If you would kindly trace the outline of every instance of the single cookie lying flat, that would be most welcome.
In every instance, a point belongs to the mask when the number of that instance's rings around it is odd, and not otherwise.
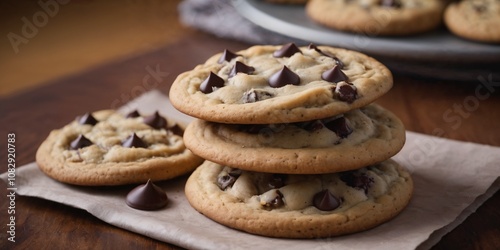
[[[384,35],[410,35],[432,30],[440,24],[443,10],[443,3],[438,0],[310,0],[306,7],[306,14],[313,20],[328,27],[339,30],[369,35],[369,36]]]
[[[444,19],[447,27],[455,34],[461,37],[477,41],[499,43],[500,41],[500,1],[494,0],[471,0],[469,1],[462,1],[450,4],[446,9]]]
[[[379,164],[354,171],[321,175],[296,175],[268,174],[243,171],[223,166],[207,161],[194,171],[186,183],[185,192],[190,203],[195,209],[209,218],[226,226],[258,235],[287,238],[310,238],[329,237],[358,232],[372,228],[389,220],[401,212],[410,201],[413,190],[413,184],[410,174],[394,161],[388,160]]]
[[[392,87],[393,81],[390,71],[383,65],[374,59],[358,52],[335,48],[312,45],[298,48],[293,43],[282,46],[255,46],[239,52],[235,54],[229,51],[215,55],[194,69],[178,76],[171,88],[169,97],[173,105],[179,110],[189,115],[205,120],[222,123],[253,124],[263,124],[297,122],[323,118],[343,113],[367,105],[385,93]]]
[[[275,173],[304,174],[316,174],[343,171],[355,169],[380,162],[393,156],[403,147],[405,140],[405,129],[401,121],[389,111],[375,104],[371,104],[360,109],[351,111],[343,115],[307,122],[284,124],[262,125],[247,125],[223,124],[196,120],[188,126],[184,135],[185,145],[196,154],[211,161],[251,171]]]
[[[181,135],[174,134],[176,127],[167,127],[167,120],[157,114],[143,118],[135,112],[128,118],[112,110],[103,110],[86,115],[60,129],[52,131],[48,137],[40,146],[36,155],[36,160],[41,170],[49,176],[57,180],[65,183],[89,186],[118,185],[136,183],[143,183],[149,180],[154,181],[169,179],[188,173],[201,164],[202,159],[194,155],[185,146]]]

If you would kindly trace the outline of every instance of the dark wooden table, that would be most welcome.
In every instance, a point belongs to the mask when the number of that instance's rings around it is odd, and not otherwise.
[[[168,94],[170,85],[178,74],[190,69],[210,56],[227,48],[234,51],[245,48],[247,44],[219,39],[199,32],[191,31],[174,43],[157,51],[107,65],[76,75],[55,81],[43,87],[5,98],[0,101],[0,154],[1,158],[0,171],[4,173],[7,169],[6,143],[8,133],[16,133],[16,163],[18,167],[33,161],[36,149],[52,129],[62,127],[77,115],[90,111],[118,107],[144,92],[154,88]],[[500,83],[493,83],[487,86],[480,80],[461,83],[421,79],[395,74],[395,87],[378,102],[400,117],[408,130],[428,134],[435,134],[448,138],[485,144],[500,146]],[[58,249],[126,249],[147,248],[176,249],[177,247],[117,228],[101,221],[84,211],[42,199],[19,196],[15,199],[16,243],[11,243],[6,240],[8,214],[7,185],[0,181],[0,188],[2,193],[0,213],[2,229],[0,233],[0,249],[37,249],[41,248]],[[433,249],[500,249],[500,194],[497,192],[463,223],[442,239]],[[146,75],[151,75],[149,82],[143,82]]]

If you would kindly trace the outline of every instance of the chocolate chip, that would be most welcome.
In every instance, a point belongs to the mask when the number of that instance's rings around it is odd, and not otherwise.
[[[247,65],[241,62],[237,61],[233,67],[232,68],[228,76],[230,78],[234,76],[238,73],[251,74],[255,71],[255,68]]]
[[[251,89],[243,94],[243,103],[252,103],[268,99],[274,97],[274,95],[264,90],[255,89]]]
[[[149,179],[146,184],[138,186],[129,192],[126,197],[126,204],[131,207],[136,209],[145,210],[155,210],[164,207],[168,204],[168,198],[166,193],[160,187],[156,185]]]
[[[333,83],[337,83],[341,81],[348,81],[348,77],[343,73],[339,66],[335,65],[333,68],[322,73],[321,78],[322,76],[322,79]]]
[[[357,96],[357,91],[355,86],[351,84],[337,84],[336,88],[334,90],[336,96],[339,100],[344,101],[348,103],[351,103],[356,100]]]
[[[232,176],[228,174],[227,175],[223,175],[218,177],[217,182],[218,186],[221,190],[225,190],[228,187],[232,187],[235,182],[236,181],[238,177]]]
[[[402,5],[400,1],[401,0],[381,0],[380,5],[384,7],[386,7],[401,8],[402,6]]]
[[[314,195],[313,200],[313,205],[318,209],[324,211],[330,211],[335,209],[339,207],[340,205],[340,200],[332,194],[329,190],[326,189]]]
[[[176,124],[172,127],[168,129],[174,133],[174,134],[179,136],[183,136],[184,130],[178,125]]]
[[[261,132],[264,129],[268,128],[268,125],[260,124],[243,124],[238,127],[238,129],[241,131],[252,134],[257,134]]]
[[[309,49],[313,49],[317,52],[325,56],[332,58],[336,63],[336,65],[340,67],[340,69],[343,69],[345,66],[343,62],[337,57],[336,56],[331,54],[327,52],[325,52],[320,49],[314,44],[310,43],[308,47]]]
[[[133,118],[140,117],[140,113],[136,110],[135,110],[131,112],[126,115],[126,118]]]
[[[282,70],[279,71],[272,75],[269,79],[269,85],[272,87],[277,88],[285,86],[289,84],[295,85],[299,85],[300,83],[300,77],[289,69],[288,67],[284,66],[283,66]]]
[[[87,113],[82,116],[78,118],[78,123],[84,125],[92,125],[92,126],[98,123],[98,121],[93,117],[91,113]]]
[[[229,62],[230,61],[235,58],[239,56],[239,55],[236,54],[226,49],[225,49],[223,53],[219,59],[218,62],[220,64],[224,62],[225,61]]]
[[[367,193],[370,186],[374,181],[373,178],[367,176],[366,174],[362,173],[357,173],[354,171],[345,171],[347,172],[342,172],[340,175],[340,179],[344,182],[349,186],[358,189],[362,189]]]
[[[270,208],[278,208],[283,206],[284,204],[283,198],[283,194],[278,190],[276,190],[276,194],[275,194],[274,198],[271,199],[267,201],[265,201],[264,206]]]
[[[81,134],[78,137],[70,143],[70,149],[74,150],[82,148],[93,145],[92,141],[91,141],[87,138]]]
[[[122,146],[128,148],[146,148],[148,147],[146,143],[134,133],[128,137],[122,142]]]
[[[325,122],[325,126],[330,130],[336,133],[339,137],[344,138],[345,138],[350,134],[354,131],[353,130],[349,125],[347,119],[344,117],[341,117]]]
[[[270,177],[268,185],[270,187],[268,188],[275,189],[280,188],[284,186],[285,185],[286,175],[282,174],[274,174]]]
[[[201,83],[200,87],[200,91],[206,94],[210,93],[216,90],[216,88],[219,88],[224,87],[224,83],[225,83],[223,79],[214,73],[210,71],[210,75]]]
[[[277,58],[288,57],[290,57],[296,53],[302,53],[300,49],[293,43],[289,43],[284,45],[278,50],[274,51],[273,56]]]
[[[295,123],[295,125],[307,131],[312,132],[322,129],[324,126],[324,124],[319,120],[313,120],[315,121],[311,121],[305,122]]]
[[[167,126],[167,120],[161,116],[160,115],[158,111],[157,111],[152,115],[148,116],[144,118],[143,122],[151,127],[155,129],[159,129],[166,128]]]
[[[242,173],[242,170],[238,169],[232,169],[229,173],[228,171],[228,175],[234,177],[234,178],[238,178]]]

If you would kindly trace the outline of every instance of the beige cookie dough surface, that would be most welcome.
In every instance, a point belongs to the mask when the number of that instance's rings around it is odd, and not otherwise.
[[[338,30],[362,34],[370,36],[389,35],[408,35],[420,33],[434,29],[441,23],[442,13],[445,5],[439,0],[310,0],[306,7],[306,14],[313,20],[321,24]]]
[[[360,109],[351,111],[343,115],[352,132],[343,138],[325,125],[320,126],[313,130],[304,129],[302,124],[242,125],[222,124],[196,120],[189,125],[184,135],[185,145],[196,154],[206,159],[222,164],[226,164],[247,170],[263,172],[280,173],[313,174],[335,172],[355,169],[380,162],[393,156],[403,147],[405,140],[405,129],[402,123],[394,114],[375,104],[371,104]],[[321,124],[325,124],[336,117],[323,120]]]
[[[394,160],[388,160],[379,164],[349,172],[318,175],[280,175],[241,171],[234,175],[235,169],[207,161],[198,168],[190,177],[187,182],[185,192],[189,201],[194,208],[209,218],[229,227],[255,234],[273,237],[296,238],[314,238],[335,236],[363,231],[383,223],[400,213],[408,203],[411,197],[413,189],[413,184],[410,174]],[[313,196],[327,189],[339,202],[335,208],[327,206],[328,211],[323,207],[319,210]],[[235,176],[230,184],[222,188],[220,180],[229,175]],[[363,181],[352,181],[361,177]]]
[[[343,113],[370,103],[385,93],[391,88],[393,83],[390,71],[383,65],[374,59],[358,52],[324,46],[317,46],[323,53],[308,47],[300,47],[300,52],[288,57],[275,58],[272,54],[283,46],[254,46],[242,51],[235,52],[238,56],[228,61],[218,62],[223,53],[214,55],[203,64],[178,76],[171,88],[169,97],[174,107],[187,114],[205,120],[223,123],[257,124],[270,123],[279,123],[303,121],[323,118]],[[357,92],[357,98],[351,102],[339,100],[334,90],[337,84],[347,84],[346,81],[334,83],[322,79],[321,74],[339,64],[333,56],[337,57],[344,66],[341,71],[349,78],[347,82],[353,84]],[[300,83],[296,85],[289,84],[282,87],[271,87],[268,82],[271,76],[281,70],[285,66],[300,78]],[[200,91],[200,85],[212,72],[224,80],[224,87],[214,88],[213,92],[207,94]],[[255,69],[251,74],[239,73],[232,77],[228,77],[236,62],[241,62]],[[260,97],[258,101],[250,102],[244,97],[253,91],[258,92]]]
[[[444,18],[446,26],[455,34],[461,37],[477,41],[499,43],[500,41],[500,1],[496,0],[470,0],[466,1],[454,2],[447,7],[445,13]]]
[[[116,185],[145,182],[149,179],[154,180],[160,180],[172,178],[186,173],[192,170],[201,163],[201,159],[194,155],[185,147],[182,137],[173,133],[169,128],[155,129],[143,122],[143,117],[127,118],[112,110],[101,110],[91,114],[99,121],[96,125],[81,124],[76,120],[62,128],[52,131],[48,137],[38,149],[36,158],[41,170],[53,178],[63,182],[81,185]],[[148,146],[146,148],[136,147],[129,148],[122,146],[122,142],[134,133]],[[76,149],[71,149],[69,144],[79,136],[83,135],[91,141],[92,145]]]

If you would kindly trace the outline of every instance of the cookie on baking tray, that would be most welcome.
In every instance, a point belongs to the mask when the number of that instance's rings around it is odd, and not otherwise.
[[[484,42],[500,43],[500,1],[496,0],[470,0],[468,1],[463,1],[452,3],[445,9],[444,19],[445,23],[449,30],[456,35],[467,39]]]
[[[384,65],[372,58],[358,52],[325,46],[311,46],[297,47],[294,43],[281,46],[259,45],[234,53],[226,50],[209,58],[204,64],[196,66],[193,70],[183,73],[177,77],[171,88],[169,97],[175,108],[189,115],[205,120],[222,123],[249,124],[267,124],[306,121],[334,116],[367,105],[391,89],[393,82],[392,74]]]
[[[315,174],[336,172],[355,169],[380,162],[393,156],[403,147],[405,140],[405,129],[401,121],[389,111],[375,104],[371,104],[362,108],[354,110],[344,114],[313,121],[282,124],[260,125],[223,124],[197,120],[188,125],[184,135],[185,144],[194,153],[206,159],[221,164],[226,164],[241,169],[260,172],[296,174]]]
[[[413,191],[413,183],[408,171],[391,159],[378,164],[353,171],[320,175],[295,175],[271,174],[243,171],[207,161],[194,171],[186,183],[185,190],[188,200],[195,209],[209,218],[226,226],[251,233],[270,237],[291,238],[314,238],[335,236],[358,232],[372,228],[389,220],[401,212],[409,202]]]
[[[306,6],[306,12],[309,18],[316,22],[328,27],[338,30],[370,35],[410,35],[424,32],[432,30],[441,24],[442,14],[445,5],[439,0],[310,0]]]
[[[142,117],[137,111],[125,116],[112,110],[103,110],[83,115],[63,128],[52,131],[36,152],[36,160],[41,170],[50,177],[65,183],[89,186],[102,186],[138,183],[144,183],[149,180],[153,181],[169,179],[188,173],[195,169],[203,160],[186,148],[182,138],[182,128],[170,122],[158,113]]]

